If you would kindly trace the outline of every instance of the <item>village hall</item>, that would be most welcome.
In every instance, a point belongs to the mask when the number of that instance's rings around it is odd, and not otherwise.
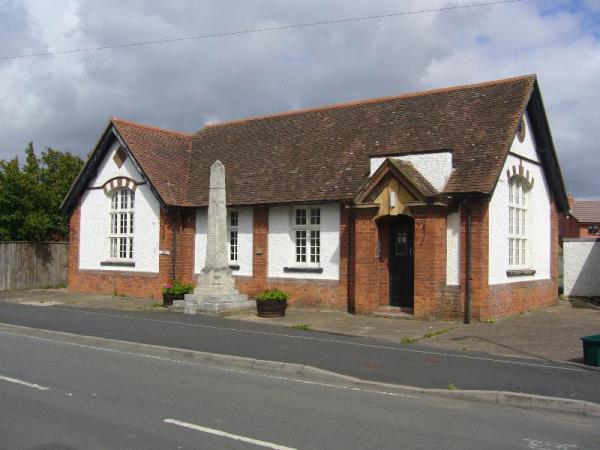
[[[251,297],[266,288],[279,288],[290,293],[291,305],[344,310],[365,315],[387,310],[421,319],[462,318],[485,320],[556,303],[558,288],[558,217],[568,213],[567,198],[536,75],[527,76],[346,103],[207,125],[195,133],[172,131],[112,117],[60,208],[70,219],[68,287],[74,291],[160,297],[162,286],[171,281],[196,282],[206,257],[207,213],[210,167],[218,159],[225,167],[227,202],[227,253],[237,289]]]

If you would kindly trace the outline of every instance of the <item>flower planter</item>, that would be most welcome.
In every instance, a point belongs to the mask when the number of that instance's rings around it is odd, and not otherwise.
[[[176,300],[184,300],[184,298],[185,294],[173,294],[163,293],[163,305],[166,306],[173,305],[173,301]]]
[[[287,300],[283,299],[284,300],[256,300],[257,310],[257,315],[264,318],[277,317],[281,317],[285,316],[285,312],[287,305]]]

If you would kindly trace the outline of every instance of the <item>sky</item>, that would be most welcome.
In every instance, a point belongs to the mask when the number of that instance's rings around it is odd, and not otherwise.
[[[277,112],[536,73],[538,77],[565,183],[575,197],[600,198],[600,0],[523,0],[519,2],[251,34],[31,58],[6,59],[2,57],[234,31],[430,9],[484,2],[492,0],[207,0],[118,0],[0,0],[0,160],[22,155],[27,142],[33,141],[38,152],[50,147],[87,156],[112,116],[193,133],[206,124]]]

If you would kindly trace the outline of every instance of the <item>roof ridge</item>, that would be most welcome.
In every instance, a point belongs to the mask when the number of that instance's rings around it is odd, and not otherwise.
[[[193,133],[189,133],[181,131],[169,129],[143,124],[133,121],[114,116],[109,119],[113,122],[119,122],[143,128],[154,131],[162,132],[168,134],[175,134],[183,136],[189,137],[193,136]]]
[[[356,106],[409,98],[414,98],[424,96],[463,90],[467,90],[490,86],[510,83],[519,80],[524,80],[529,79],[534,80],[537,78],[536,74],[524,75],[501,79],[440,88],[435,88],[422,91],[417,91],[406,93],[367,99],[363,99],[316,107],[311,107],[294,110],[262,115],[249,116],[249,117],[205,125],[205,126],[192,135],[196,135],[205,130],[215,128],[268,119],[279,117],[283,117],[321,111],[341,109]]]

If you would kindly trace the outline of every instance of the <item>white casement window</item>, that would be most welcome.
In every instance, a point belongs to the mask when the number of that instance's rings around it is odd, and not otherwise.
[[[321,212],[320,208],[300,207],[294,209],[293,228],[295,248],[295,263],[298,265],[305,265],[318,266],[320,263],[320,253],[321,247],[320,238]]]
[[[527,212],[528,204],[528,193],[529,187],[528,183],[519,177],[512,177],[509,181],[509,193],[508,216],[509,221],[508,238],[509,249],[508,262],[509,268],[514,269],[521,269],[526,268],[529,263],[527,255],[528,249],[527,243],[528,239],[528,216]]]
[[[232,209],[229,213],[228,227],[229,233],[229,262],[233,264],[237,264],[238,260],[238,234],[239,216],[238,211]]]
[[[109,239],[109,253],[110,259],[117,260],[133,260],[134,256],[134,218],[135,196],[135,192],[126,188],[121,188],[113,192],[111,199]]]

